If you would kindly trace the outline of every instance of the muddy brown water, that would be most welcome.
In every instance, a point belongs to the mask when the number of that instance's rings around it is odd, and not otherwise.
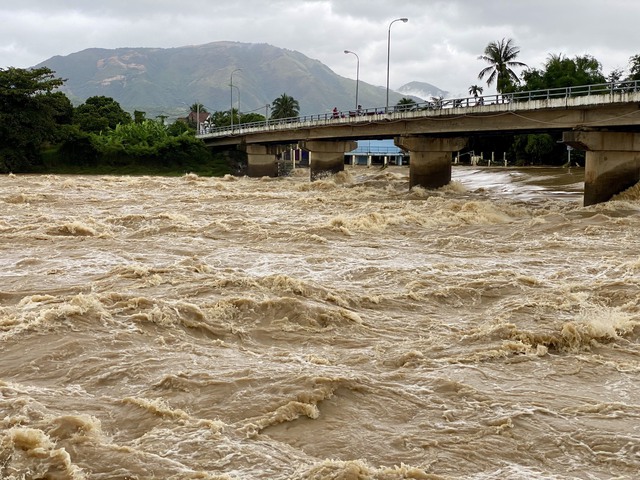
[[[455,167],[451,185],[434,191],[408,187],[408,167],[377,168],[353,167],[336,176],[310,183],[307,170],[296,170],[291,177],[270,179],[180,177],[2,176],[0,182],[0,473],[2,479],[561,479],[635,479],[640,469],[640,185],[604,204],[582,207],[582,170]]]

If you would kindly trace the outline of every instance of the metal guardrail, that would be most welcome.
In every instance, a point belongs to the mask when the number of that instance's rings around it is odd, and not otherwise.
[[[351,151],[347,152],[350,155],[401,155],[402,153],[399,147],[391,146],[373,146],[363,145]]]
[[[501,94],[448,99],[440,98],[434,98],[430,101],[411,104],[397,105],[389,108],[381,107],[320,114],[269,120],[219,127],[208,128],[206,133],[197,136],[201,138],[212,138],[233,135],[268,131],[287,130],[291,128],[320,126],[338,123],[345,123],[374,121],[384,119],[388,114],[423,111],[435,111],[444,109],[463,108],[469,108],[486,105],[505,104],[538,100],[545,100],[596,95],[610,95],[640,92],[640,81],[636,80],[579,86],[575,86]]]

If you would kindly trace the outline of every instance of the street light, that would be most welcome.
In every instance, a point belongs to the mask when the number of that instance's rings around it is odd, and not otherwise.
[[[352,54],[356,57],[357,61],[356,82],[355,100],[356,108],[356,112],[358,112],[359,108],[358,98],[359,70],[359,56],[354,52],[348,50],[344,50],[345,55],[346,54]]]
[[[408,18],[399,18],[394,20],[389,24],[388,33],[388,37],[387,68],[387,72],[386,95],[386,112],[388,112],[389,102],[389,77],[390,55],[390,42],[391,26],[396,22],[401,21],[404,23],[408,22]]]
[[[238,68],[238,69],[233,70],[230,75],[230,98],[231,96],[230,105],[231,128],[233,131],[233,74],[236,72],[241,71],[243,70]]]
[[[240,122],[240,91],[238,86],[230,84],[232,85],[229,86],[233,89],[234,87],[237,91],[237,107],[239,119]],[[233,119],[233,114],[232,116],[232,121]]]

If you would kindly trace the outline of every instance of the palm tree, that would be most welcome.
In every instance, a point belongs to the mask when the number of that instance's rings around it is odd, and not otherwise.
[[[396,106],[398,111],[404,111],[409,110],[416,104],[415,100],[412,99],[407,97],[403,97],[397,102]]]
[[[297,117],[299,114],[299,105],[298,101],[293,98],[284,93],[279,97],[272,102],[272,109],[271,118],[277,119],[280,118],[288,118]]]
[[[485,49],[483,54],[477,58],[483,60],[491,64],[479,73],[478,78],[482,80],[488,74],[487,85],[490,86],[496,80],[496,89],[499,93],[503,93],[507,88],[515,83],[519,83],[519,78],[512,69],[518,67],[526,67],[527,65],[521,62],[514,60],[520,52],[518,47],[514,46],[511,39],[505,40],[504,37],[501,41],[489,43]]]
[[[204,105],[198,102],[194,103],[190,106],[190,111],[195,113],[198,112],[204,113],[208,113],[208,111]]]
[[[473,85],[469,87],[468,93],[476,98],[483,93],[483,87],[475,85]]]
[[[199,134],[199,126],[203,121],[203,117],[208,117],[208,112],[206,108],[203,104],[197,102],[190,105],[190,112],[187,118],[187,123],[192,127],[197,129]]]

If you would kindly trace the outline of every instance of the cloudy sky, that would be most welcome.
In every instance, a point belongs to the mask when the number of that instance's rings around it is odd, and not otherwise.
[[[408,23],[395,22],[391,28],[390,87],[396,88],[411,81],[427,82],[455,94],[465,93],[472,84],[485,85],[485,94],[493,91],[476,78],[485,64],[477,58],[489,42],[511,37],[520,49],[519,60],[534,68],[540,68],[549,54],[563,54],[569,57],[588,54],[601,61],[605,76],[614,69],[627,69],[629,57],[640,53],[640,0],[270,0],[31,0],[3,1],[0,10],[0,67],[30,67],[56,55],[65,55],[93,47],[107,48],[128,47],[175,47],[221,41],[263,43],[298,51],[325,64],[340,75],[356,79],[356,56],[344,53],[345,48],[356,53],[360,60],[360,80],[376,85],[386,85],[387,39],[390,22],[406,16]]]

